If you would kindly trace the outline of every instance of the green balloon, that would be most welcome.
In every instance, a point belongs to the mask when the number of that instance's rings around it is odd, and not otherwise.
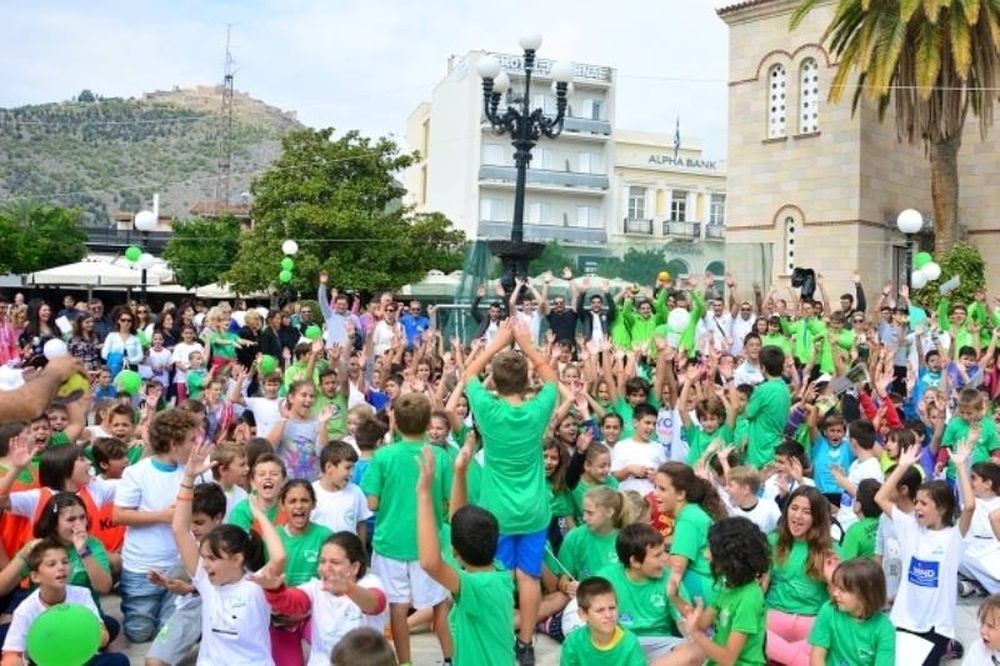
[[[260,374],[267,375],[278,369],[278,361],[274,356],[268,355],[262,355],[258,364]]]
[[[312,324],[307,327],[304,334],[307,339],[314,341],[320,338],[322,334],[322,330],[317,324]]]
[[[914,268],[918,270],[922,269],[925,265],[933,261],[933,256],[928,252],[919,252],[915,255],[913,260]]]
[[[131,396],[138,395],[142,384],[142,379],[137,371],[126,369],[120,371],[115,378],[115,385],[119,393]]]
[[[279,274],[279,278],[280,282],[285,283],[289,283],[292,279],[292,272],[289,270],[282,270]]]
[[[33,662],[41,666],[79,666],[85,663],[97,653],[101,637],[101,623],[97,616],[81,604],[71,604],[63,603],[47,609],[32,622],[27,637],[27,652]]]
[[[294,267],[294,260],[290,257],[285,256],[281,261],[281,268],[286,271],[292,271]]]
[[[141,256],[142,251],[139,247],[135,246],[129,246],[125,252],[125,256],[129,261],[134,262],[138,261]]]

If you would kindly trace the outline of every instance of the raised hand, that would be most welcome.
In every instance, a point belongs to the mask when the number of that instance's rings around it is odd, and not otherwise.
[[[328,283],[329,275],[327,271],[324,270],[319,273],[319,278],[320,284],[325,285]]]
[[[192,446],[188,459],[185,465],[185,474],[192,478],[196,478],[212,468],[217,464],[217,461],[212,461],[210,456],[213,446],[212,442],[205,439],[203,439]]]
[[[281,588],[285,583],[285,577],[284,573],[276,575],[269,564],[265,564],[263,567],[249,576],[250,580],[266,590],[276,590]]]

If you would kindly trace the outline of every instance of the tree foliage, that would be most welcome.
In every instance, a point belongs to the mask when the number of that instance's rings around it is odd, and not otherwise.
[[[941,275],[939,279],[930,283],[914,295],[914,300],[923,307],[934,308],[940,298],[939,289],[940,285],[957,275],[960,279],[960,286],[948,295],[951,302],[968,304],[974,301],[976,292],[985,287],[985,263],[978,249],[968,244],[956,244],[949,252],[940,257]]]
[[[453,270],[462,266],[463,233],[451,230],[449,221],[441,214],[416,215],[398,204],[405,191],[393,175],[413,163],[414,155],[402,153],[391,138],[368,139],[354,130],[334,139],[332,129],[316,130],[307,129],[284,136],[282,156],[252,184],[254,228],[241,237],[238,257],[225,278],[240,291],[247,292],[277,286],[284,239],[295,239],[299,245],[291,286],[302,291],[312,291],[322,270],[328,271],[332,287],[369,291],[397,287],[423,278],[428,269]]]
[[[556,241],[549,241],[546,245],[541,254],[530,263],[528,269],[529,276],[536,276],[547,271],[550,271],[557,276],[561,275],[563,268],[567,266],[572,266],[576,263],[566,250]]]
[[[86,234],[80,223],[80,212],[74,209],[66,209],[45,205],[9,206],[0,210],[0,273],[25,274],[79,261],[86,255]]]
[[[228,216],[215,219],[196,218],[174,222],[172,235],[164,251],[163,256],[173,270],[176,281],[187,288],[191,288],[219,282],[223,274],[231,268],[239,250],[240,224],[233,216]]]
[[[882,2],[867,0],[837,0],[831,20],[822,38],[840,63],[828,95],[835,103],[849,87],[850,74],[857,73],[853,103],[855,111],[862,97],[877,104],[881,119],[891,104],[894,109],[897,134],[912,143],[924,142],[930,159],[936,247],[939,252],[947,252],[957,240],[958,204],[958,156],[965,122],[970,110],[977,118],[981,136],[985,137],[992,123],[997,86],[1000,81],[1000,2],[975,0],[909,0]],[[791,20],[793,30],[821,0],[802,0]]]
[[[663,270],[666,262],[663,252],[657,249],[639,250],[631,246],[621,258],[612,258],[606,261],[598,267],[598,273],[601,277],[610,278],[620,278],[624,280],[640,284],[648,284],[655,280],[656,275]]]

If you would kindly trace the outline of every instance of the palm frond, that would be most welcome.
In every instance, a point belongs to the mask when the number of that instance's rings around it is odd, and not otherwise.
[[[918,88],[918,94],[921,99],[926,100],[930,98],[934,84],[941,70],[942,61],[941,44],[941,34],[937,26],[928,21],[921,23],[917,35],[914,66],[915,72],[915,81]]]
[[[940,0],[924,0],[922,1],[925,16],[927,21],[933,24],[937,22],[940,6]]]
[[[882,95],[888,93],[890,80],[898,66],[900,53],[906,43],[907,24],[900,20],[899,15],[893,12],[884,12],[881,17],[878,40],[873,59],[873,75],[874,79],[871,83],[871,95]]]
[[[908,23],[917,9],[921,4],[921,0],[900,0],[900,18],[904,23]]]
[[[790,20],[790,30],[795,30],[809,13],[813,10],[820,0],[804,0],[796,9],[793,13]]]
[[[957,8],[953,8],[949,11],[950,15],[949,26],[949,39],[955,72],[962,81],[967,80],[972,60],[972,31],[968,22],[967,24],[965,13]]]
[[[959,4],[961,4],[965,17],[966,22],[971,26],[976,24],[978,21],[981,8],[981,0],[959,0]]]

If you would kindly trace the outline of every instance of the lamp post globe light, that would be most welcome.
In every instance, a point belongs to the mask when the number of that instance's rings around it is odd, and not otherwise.
[[[476,69],[482,79],[484,114],[494,131],[500,135],[509,134],[515,151],[516,183],[510,241],[493,241],[489,243],[491,253],[501,259],[503,267],[501,284],[508,295],[513,292],[515,276],[527,277],[527,263],[544,250],[544,244],[524,241],[524,220],[526,173],[532,157],[530,152],[542,136],[555,140],[562,131],[567,104],[567,95],[574,71],[572,64],[560,62],[553,65],[550,72],[556,97],[556,116],[546,117],[542,108],[530,108],[532,76],[536,68],[536,53],[542,42],[540,34],[532,33],[521,37],[520,45],[523,50],[523,89],[504,110],[500,108],[501,99],[511,86],[510,78],[493,55],[482,57]]]
[[[912,287],[913,257],[913,236],[923,228],[924,220],[920,212],[914,209],[907,209],[902,211],[898,214],[896,222],[898,230],[906,236],[906,253],[905,266],[906,282],[908,287]]]

